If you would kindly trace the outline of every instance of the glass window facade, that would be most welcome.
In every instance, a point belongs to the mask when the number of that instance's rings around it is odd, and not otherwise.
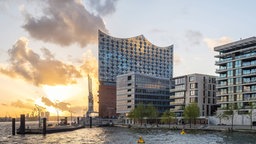
[[[115,82],[117,75],[125,74],[131,72],[136,72],[154,76],[162,78],[168,78],[168,79],[172,78],[173,64],[172,55],[173,57],[173,46],[163,47],[159,47],[152,44],[142,35],[135,37],[123,39],[121,38],[115,38],[108,35],[102,32],[99,32],[99,50],[98,54],[99,62],[99,80],[102,81]]]
[[[256,37],[252,37],[245,39],[241,40],[221,46],[215,47],[214,50],[220,54],[216,56],[219,60],[215,63],[219,68],[226,67],[228,69],[219,69],[216,71],[219,75],[217,88],[217,96],[220,101],[217,103],[221,105],[221,109],[224,109],[228,107],[232,104],[242,109],[248,109],[248,102],[254,101],[253,96],[256,95],[255,88],[256,83],[255,79],[256,75]]]
[[[157,108],[160,113],[162,113],[167,110],[169,109],[169,101],[170,103],[169,94],[170,96],[169,87],[169,83],[170,83],[169,79],[165,79],[153,77],[148,75],[136,73],[132,72],[127,74],[117,76],[117,113],[128,113],[131,109],[127,109],[127,105],[131,105],[131,108],[133,108],[140,103],[147,104],[151,103],[152,104]],[[132,83],[131,87],[127,87],[127,83]],[[131,77],[130,81],[129,79],[128,81],[127,77]],[[128,95],[132,95],[129,98]]]

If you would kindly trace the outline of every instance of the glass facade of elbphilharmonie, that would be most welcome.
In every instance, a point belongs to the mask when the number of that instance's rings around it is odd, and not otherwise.
[[[99,89],[99,115],[103,117],[107,117],[116,115],[116,77],[119,75],[125,74],[130,72],[134,72],[149,75],[155,77],[168,79],[172,78],[173,72],[173,45],[165,47],[160,47],[156,46],[151,43],[142,35],[134,37],[128,38],[116,38],[104,33],[99,30],[98,37],[98,54],[99,76],[99,80],[100,84]]]

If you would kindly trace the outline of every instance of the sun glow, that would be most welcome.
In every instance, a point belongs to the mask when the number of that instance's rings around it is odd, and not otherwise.
[[[58,101],[60,102],[68,100],[73,96],[78,94],[81,90],[80,88],[74,85],[60,86],[61,85],[57,86],[49,86],[45,85],[47,86],[43,86],[43,90],[49,99],[53,102]]]

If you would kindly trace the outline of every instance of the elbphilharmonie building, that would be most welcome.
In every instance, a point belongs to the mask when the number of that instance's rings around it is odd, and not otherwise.
[[[141,35],[129,38],[119,38],[113,37],[103,32],[99,31],[98,36],[98,54],[99,76],[99,80],[100,84],[99,89],[99,115],[102,117],[109,117],[116,116],[116,79],[118,75],[126,74],[132,72],[140,73],[159,78],[171,79],[173,74],[173,45],[165,47],[156,46],[148,41],[143,35]]]

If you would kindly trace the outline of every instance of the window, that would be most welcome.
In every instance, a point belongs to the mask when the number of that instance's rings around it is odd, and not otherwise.
[[[192,98],[190,98],[190,103],[197,103],[198,102],[198,98],[196,97]]]
[[[128,95],[127,96],[127,97],[131,97],[131,94],[130,94]]]
[[[227,68],[229,68],[227,69],[232,68],[232,62],[228,62],[230,63],[227,63]]]
[[[190,90],[190,95],[193,96],[195,95],[195,91],[193,89],[191,92]]]
[[[233,71],[231,70],[229,71],[228,72],[228,77],[234,76],[233,75]]]
[[[132,77],[130,76],[128,76],[127,80],[131,80]]]
[[[239,61],[235,61],[235,67],[241,67],[241,60],[237,60]]]
[[[127,100],[127,103],[130,103],[131,101],[132,100]]]
[[[191,90],[190,93],[191,96],[197,96],[198,95],[198,91],[196,90]]]
[[[190,86],[191,89],[197,88],[197,83],[191,83]]]
[[[190,76],[192,77],[189,77],[189,81],[191,82],[195,81],[195,77],[194,76]]]
[[[130,105],[126,107],[128,108],[128,109],[132,107]]]
[[[236,73],[235,71],[236,76],[237,76],[241,75],[242,71],[241,69],[236,69]]]

